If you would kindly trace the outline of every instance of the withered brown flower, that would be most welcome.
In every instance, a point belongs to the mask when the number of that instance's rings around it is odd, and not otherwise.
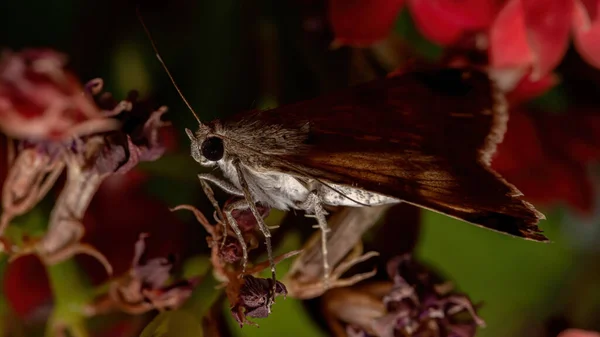
[[[324,294],[323,302],[325,310],[324,314],[336,336],[343,335],[358,337],[376,336],[381,337],[470,337],[475,336],[476,328],[486,323],[476,314],[475,307],[466,295],[454,292],[451,284],[443,281],[424,266],[414,260],[412,254],[408,253],[397,257],[388,262],[387,271],[392,281],[382,282],[374,281],[346,288],[333,289]]]
[[[268,261],[256,264],[242,273],[242,266],[234,263],[241,259],[241,246],[232,232],[222,222],[220,226],[211,224],[199,210],[190,205],[179,205],[171,210],[185,209],[192,211],[198,221],[207,231],[211,235],[207,239],[211,252],[211,260],[214,270],[215,277],[225,285],[225,292],[228,298],[232,315],[241,326],[248,324],[258,326],[246,317],[257,318],[265,318],[270,315],[275,296],[287,295],[287,290],[284,284],[269,278],[258,278],[252,275],[260,272],[269,267]],[[248,209],[232,213],[236,220],[243,224],[244,238],[250,248],[256,247],[256,220]],[[276,264],[287,258],[297,255],[301,251],[293,251],[277,256],[274,260]],[[269,209],[257,205],[263,217],[268,214]],[[214,198],[212,191],[209,187],[206,192],[209,198]],[[215,216],[217,222],[223,221]],[[232,197],[228,202],[234,202]],[[215,213],[219,214],[220,209]]]
[[[411,254],[404,254],[389,261],[387,268],[388,274],[393,281],[392,290],[383,298],[388,314],[374,321],[373,328],[382,337],[399,335],[421,337],[429,336],[450,337],[469,337],[475,335],[476,327],[485,325],[484,321],[477,315],[474,306],[466,295],[456,293],[452,291],[452,285],[442,281],[421,264],[414,260]]]
[[[244,275],[239,290],[237,301],[232,305],[231,310],[233,316],[242,328],[244,324],[257,325],[253,322],[249,321],[246,317],[259,318],[267,318],[271,312],[271,307],[273,303],[272,298],[283,295],[285,297],[287,294],[287,290],[284,284],[276,280],[273,288],[273,279],[257,278],[251,275]],[[275,290],[275,294],[271,293]]]
[[[199,282],[198,278],[180,280],[170,283],[169,282],[171,270],[173,266],[173,262],[167,258],[161,258],[145,259],[145,238],[149,235],[145,234],[141,234],[135,246],[135,253],[129,273],[121,279],[116,280],[111,283],[109,292],[109,296],[115,306],[125,312],[133,314],[143,313],[154,309],[163,310],[175,309],[181,306],[190,295],[195,287]]]
[[[81,220],[94,194],[106,176],[128,172],[140,161],[156,160],[165,151],[158,136],[159,129],[167,125],[160,117],[167,111],[166,107],[154,109],[145,102],[139,102],[137,92],[131,92],[127,98],[121,101],[115,101],[109,93],[102,93],[103,82],[100,78],[92,80],[82,87],[74,75],[65,68],[67,57],[51,50],[26,50],[19,53],[5,52],[0,62],[0,129],[9,136],[18,138],[16,149],[11,146],[9,158],[11,165],[3,187],[3,211],[0,220],[0,238],[11,219],[30,210],[45,196],[65,167],[67,171],[66,183],[51,213],[47,232],[42,239],[22,247],[3,247],[16,256],[36,251],[47,264],[59,262],[79,252],[93,255],[101,261],[110,273],[110,266],[104,257],[92,247],[79,242],[84,232]]]

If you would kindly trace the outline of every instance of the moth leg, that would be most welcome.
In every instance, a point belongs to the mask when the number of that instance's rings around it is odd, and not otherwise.
[[[255,202],[253,202],[252,196],[250,192],[248,184],[245,178],[244,173],[239,162],[240,161],[234,161],[233,164],[236,170],[242,190],[247,201],[250,209],[254,216],[257,221],[260,230],[265,237],[265,242],[267,250],[268,258],[271,269],[272,276],[273,282],[273,289],[272,296],[271,300],[274,300],[275,295],[276,281],[276,273],[275,264],[273,258],[271,242],[271,234],[260,213],[256,207]]]
[[[313,213],[317,221],[319,228],[321,231],[321,245],[323,261],[323,285],[325,290],[329,288],[330,272],[330,267],[328,259],[327,242],[327,235],[330,230],[329,230],[326,218],[327,213],[323,206],[320,198],[316,192],[311,192],[303,203],[300,204],[300,207],[310,213]]]
[[[207,181],[211,182],[227,193],[238,196],[244,196],[244,195],[243,191],[241,191],[231,183],[225,180],[219,178],[210,174],[199,174],[198,177],[201,181]]]
[[[220,206],[214,196],[213,191],[207,182],[208,180],[203,179],[204,176],[208,176],[210,175],[205,175],[200,174],[198,177],[202,188],[205,194],[213,206],[220,220],[219,222],[222,226],[222,232],[223,230],[222,236],[221,249],[225,246],[227,235],[227,226],[225,222],[225,218]]]
[[[245,273],[248,258],[247,247],[246,243],[234,217],[232,215],[232,211],[240,209],[249,209],[249,202],[245,200],[238,200],[226,206],[223,211],[227,220],[227,221],[237,237],[242,249],[242,274]],[[226,231],[223,235],[226,236]]]

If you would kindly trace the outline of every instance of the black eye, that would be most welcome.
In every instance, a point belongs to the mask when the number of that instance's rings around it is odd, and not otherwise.
[[[223,158],[224,152],[224,145],[222,139],[217,137],[211,137],[204,140],[201,146],[201,151],[203,156],[207,159],[211,161],[217,161]]]

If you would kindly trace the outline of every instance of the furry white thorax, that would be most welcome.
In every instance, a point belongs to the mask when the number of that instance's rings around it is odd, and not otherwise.
[[[399,202],[400,200],[379,194],[343,185],[331,184],[325,185],[311,179],[306,179],[306,183],[300,182],[297,178],[287,174],[275,171],[259,172],[241,164],[251,194],[255,201],[280,210],[301,209],[300,204],[307,200],[310,190],[306,186],[312,186],[323,204],[334,206],[361,206],[368,205],[372,206]],[[216,162],[228,180],[241,190],[237,172],[231,160],[221,160]]]

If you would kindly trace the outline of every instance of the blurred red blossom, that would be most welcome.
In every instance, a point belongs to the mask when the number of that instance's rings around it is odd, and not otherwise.
[[[562,203],[566,204],[585,214],[590,213],[593,209],[596,192],[587,167],[594,161],[600,159],[600,116],[596,111],[575,106],[570,107],[569,113],[551,114],[528,107],[523,103],[534,97],[538,96],[554,86],[557,80],[554,76],[549,75],[534,83],[525,77],[508,96],[512,108],[504,141],[500,144],[491,165],[510,182],[518,187],[528,199],[537,204],[552,206]]]
[[[13,138],[36,140],[42,139],[51,140],[62,140],[95,132],[107,131],[116,129],[119,125],[115,119],[107,119],[104,112],[100,110],[75,76],[65,68],[67,60],[66,56],[62,54],[49,49],[29,49],[17,53],[9,51],[4,51],[0,59],[0,130]]]
[[[600,0],[512,0],[504,1],[482,0],[458,1],[444,0],[407,0],[406,4],[417,27],[426,38],[441,45],[450,46],[458,43],[465,36],[479,35],[478,41],[487,41],[473,48],[482,48],[488,50],[491,67],[498,70],[509,70],[514,82],[518,81],[522,76],[530,74],[534,80],[540,79],[553,70],[562,59],[569,45],[569,39],[572,35],[577,49],[584,59],[595,67],[600,67],[600,21],[598,13]],[[334,45],[369,46],[386,37],[390,32],[405,2],[400,0],[388,1],[355,0],[357,1],[329,0],[329,16],[335,37]]]

